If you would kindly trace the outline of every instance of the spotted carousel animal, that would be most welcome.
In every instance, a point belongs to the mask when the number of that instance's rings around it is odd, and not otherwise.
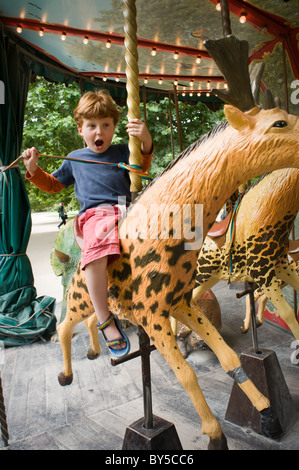
[[[258,327],[262,325],[264,320],[264,313],[268,299],[266,294],[261,289],[257,289],[254,293],[255,304],[257,302],[256,317],[256,326]],[[294,241],[290,240],[290,245],[288,253],[288,269],[296,271],[299,277],[299,240]],[[240,329],[241,333],[247,333],[249,329],[250,323],[250,300],[248,295],[246,298],[246,314],[244,320],[243,325]],[[281,280],[280,285],[281,290],[288,284]],[[284,269],[285,261],[281,267],[281,269]],[[295,311],[294,313],[295,317],[296,315]],[[296,244],[296,247],[293,245]]]
[[[238,208],[235,219],[230,219],[234,229],[234,237],[231,243],[231,237],[232,229],[230,224],[225,235],[215,238],[207,236],[202,247],[198,260],[198,273],[193,294],[195,302],[207,289],[211,289],[220,280],[228,280],[236,282],[255,282],[259,288],[272,303],[281,317],[289,327],[296,339],[299,339],[299,326],[293,309],[285,299],[281,288],[283,281],[299,291],[299,277],[295,267],[288,261],[289,241],[290,232],[299,208],[299,169],[281,169],[268,174],[246,192]]]
[[[242,98],[244,112],[232,105],[226,105],[224,110],[227,120],[186,150],[151,183],[143,191],[119,226],[121,257],[107,268],[109,309],[121,318],[126,318],[133,324],[142,326],[152,342],[174,371],[178,380],[189,396],[202,421],[202,432],[210,437],[209,447],[214,449],[227,448],[226,440],[220,424],[211,411],[202,393],[194,370],[186,361],[179,350],[170,323],[171,316],[181,321],[199,334],[217,356],[224,370],[237,381],[240,387],[261,415],[262,428],[267,435],[274,436],[280,433],[268,400],[255,386],[242,369],[240,360],[194,302],[192,296],[197,269],[197,261],[201,245],[198,241],[198,228],[202,227],[203,238],[207,234],[223,204],[242,182],[266,172],[285,167],[299,167],[299,118],[279,109],[267,111],[259,110],[251,98],[244,104],[246,93],[242,90],[238,98]],[[72,382],[71,343],[74,326],[84,320],[90,332],[91,345],[96,355],[100,353],[96,320],[86,286],[84,275],[79,263],[68,293],[69,303],[65,320],[57,327],[64,358],[64,370],[59,376],[60,384],[65,385]],[[149,238],[149,227],[161,235],[165,227],[159,227],[159,220],[150,218],[150,209],[155,202],[158,207],[173,207],[173,213],[170,217],[168,237]],[[244,41],[239,42],[231,36],[227,50],[240,63],[240,56]],[[203,204],[203,219],[201,224],[198,208]],[[248,93],[252,96],[248,77]],[[231,90],[227,99],[232,101]],[[233,47],[232,41],[237,42],[237,47]],[[191,209],[184,213],[183,207]],[[191,230],[184,230],[187,225]]]

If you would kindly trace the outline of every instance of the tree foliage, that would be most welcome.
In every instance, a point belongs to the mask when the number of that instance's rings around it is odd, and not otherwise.
[[[34,146],[42,154],[61,156],[65,156],[73,150],[83,146],[82,139],[77,130],[73,116],[73,112],[81,95],[79,85],[75,83],[68,86],[46,82],[43,78],[38,78],[30,87],[25,115],[23,138],[23,149]],[[176,112],[173,102],[171,107],[172,127],[170,123],[170,110],[168,97],[158,102],[150,101],[146,106],[146,116],[147,126],[153,138],[154,144],[154,156],[150,172],[153,177],[159,174],[176,155],[180,154]],[[219,122],[224,119],[223,111],[211,112],[201,101],[194,104],[186,104],[179,102],[179,117],[181,125],[183,146],[184,149],[214,127]],[[73,187],[66,189],[61,193],[51,195],[44,193],[27,181],[25,182],[32,210],[57,210],[58,202],[63,200],[68,210],[79,209],[78,203],[74,195]],[[121,119],[116,129],[113,141],[115,143],[128,142],[128,136],[126,131],[127,115],[127,110],[124,106],[121,113]],[[44,170],[50,173],[60,166],[62,160],[40,157],[39,164]],[[144,116],[143,104],[141,103],[141,116]],[[25,174],[25,168],[21,171]]]

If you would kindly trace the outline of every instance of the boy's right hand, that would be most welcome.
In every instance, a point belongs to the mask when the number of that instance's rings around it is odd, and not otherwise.
[[[24,164],[27,170],[30,174],[32,177],[37,170],[38,166],[38,164],[37,166],[38,154],[37,149],[33,147],[27,149],[22,153],[23,157]]]

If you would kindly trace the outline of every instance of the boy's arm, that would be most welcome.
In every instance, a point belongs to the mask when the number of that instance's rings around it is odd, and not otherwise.
[[[153,143],[152,146],[151,150],[149,154],[143,154],[142,152],[142,163],[141,163],[143,171],[146,172],[150,169],[153,153]]]
[[[67,187],[56,178],[52,175],[47,173],[38,166],[34,174],[32,176],[27,170],[25,177],[36,186],[43,191],[49,193],[55,193],[59,192]]]
[[[133,135],[139,138],[141,142],[142,164],[143,171],[148,171],[151,165],[152,156],[153,152],[153,142],[150,134],[144,122],[138,119],[132,119],[127,125],[127,131],[129,135]]]
[[[55,193],[59,192],[66,187],[64,184],[59,181],[53,176],[49,174],[44,171],[37,165],[38,157],[38,153],[35,147],[24,150],[23,155],[23,161],[27,171],[25,176],[27,180],[28,180],[34,184],[40,189],[46,192],[51,193]]]

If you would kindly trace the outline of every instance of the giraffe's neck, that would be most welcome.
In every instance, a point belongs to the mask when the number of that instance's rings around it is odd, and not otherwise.
[[[210,226],[214,221],[219,211],[227,200],[242,182],[246,181],[248,173],[250,178],[251,170],[250,165],[244,165],[241,155],[236,153],[230,142],[229,130],[226,130],[200,146],[187,157],[178,162],[172,169],[153,185],[152,190],[145,194],[141,201],[151,203],[155,202],[171,206],[177,204],[181,206],[186,205],[203,204],[203,235],[205,236]],[[216,151],[211,151],[213,146]]]

